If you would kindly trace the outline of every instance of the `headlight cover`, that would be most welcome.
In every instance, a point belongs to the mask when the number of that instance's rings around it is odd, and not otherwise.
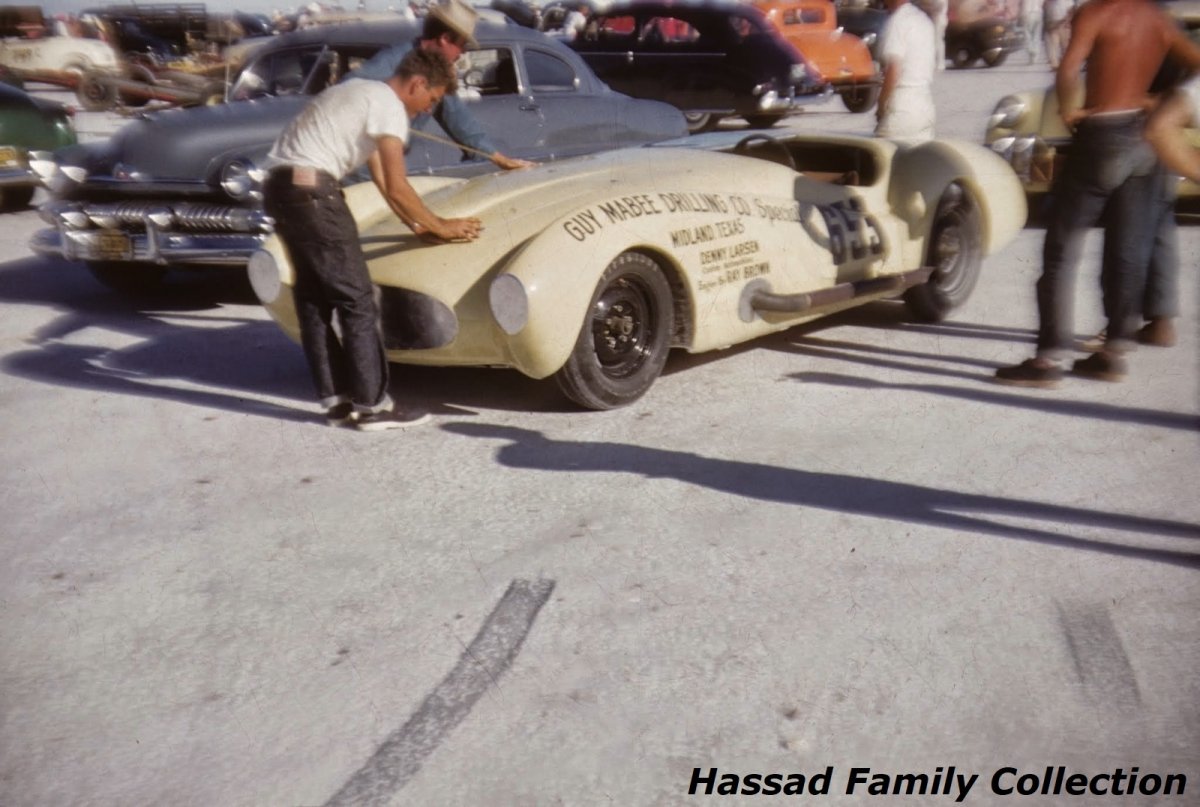
[[[222,169],[219,180],[222,188],[231,198],[241,201],[250,198],[261,199],[261,185],[266,173],[255,166],[251,160],[244,158],[238,158],[231,161]]]

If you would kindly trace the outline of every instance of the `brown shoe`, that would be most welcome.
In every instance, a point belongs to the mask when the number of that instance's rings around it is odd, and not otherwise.
[[[1104,351],[1094,353],[1084,359],[1075,360],[1070,373],[1077,376],[1098,380],[1113,382],[1118,382],[1124,379],[1128,371],[1126,361],[1115,353]]]
[[[1138,331],[1136,336],[1137,341],[1141,344],[1159,347],[1173,347],[1177,341],[1177,335],[1172,320],[1168,318],[1157,318],[1151,320]]]
[[[994,375],[994,379],[997,383],[1014,386],[1041,388],[1052,388],[1057,386],[1063,375],[1062,370],[1054,363],[1035,358],[1026,360],[1019,364],[997,369]]]

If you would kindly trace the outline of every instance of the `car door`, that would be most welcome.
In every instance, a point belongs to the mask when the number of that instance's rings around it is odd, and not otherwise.
[[[582,34],[571,43],[571,47],[580,55],[592,70],[603,82],[616,91],[637,97],[657,97],[653,96],[640,96],[635,92],[640,78],[634,63],[634,49],[636,45],[637,20],[630,12],[595,15],[587,24]]]
[[[511,157],[540,158],[544,155],[544,123],[540,108],[522,80],[519,67],[519,53],[507,45],[475,49],[464,54],[460,71],[459,97],[463,100],[477,123],[501,152]],[[410,173],[426,172],[451,166],[454,174],[471,174],[490,167],[483,155],[470,153],[459,146],[432,116],[422,116],[414,122],[414,129],[406,159]]]
[[[731,85],[727,53],[733,38],[729,20],[723,14],[691,11],[666,7],[660,11],[640,18],[634,53],[633,70],[636,76],[629,93],[639,97],[663,100],[683,110],[698,110],[729,111],[736,107],[736,95]]]

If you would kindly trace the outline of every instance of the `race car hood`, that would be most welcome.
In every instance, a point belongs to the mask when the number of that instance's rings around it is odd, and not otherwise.
[[[475,242],[449,245],[430,245],[415,238],[405,226],[384,210],[374,221],[363,221],[363,245],[376,283],[419,289],[435,274],[442,289],[454,284],[463,292],[491,269],[500,267],[530,239],[548,228],[573,228],[569,221],[579,216],[577,227],[602,229],[628,225],[635,219],[670,221],[682,205],[692,209],[735,194],[754,198],[797,199],[816,202],[845,197],[846,189],[804,178],[779,164],[690,148],[654,148],[619,150],[530,169],[490,175],[445,186],[424,195],[425,203],[441,217],[480,217],[485,229]],[[564,270],[569,268],[570,256],[563,256]]]

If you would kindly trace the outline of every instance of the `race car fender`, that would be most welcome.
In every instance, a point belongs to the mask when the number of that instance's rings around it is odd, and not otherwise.
[[[504,334],[513,365],[522,372],[534,378],[547,377],[560,369],[566,362],[577,341],[599,281],[613,259],[622,252],[639,251],[648,253],[670,274],[677,274],[679,270],[662,241],[661,226],[648,222],[626,222],[619,230],[597,231],[580,241],[581,228],[588,225],[584,211],[574,210],[552,222],[516,252],[506,266],[492,281],[489,290],[489,303],[493,317]]]
[[[1012,167],[992,151],[970,143],[948,140],[929,142],[898,150],[893,160],[889,193],[889,202],[894,212],[907,223],[913,236],[923,238],[929,233],[940,199],[952,183],[959,182],[970,194],[981,211],[982,243],[984,254],[991,254],[1012,240],[1024,225],[1028,215],[1024,192]]]

